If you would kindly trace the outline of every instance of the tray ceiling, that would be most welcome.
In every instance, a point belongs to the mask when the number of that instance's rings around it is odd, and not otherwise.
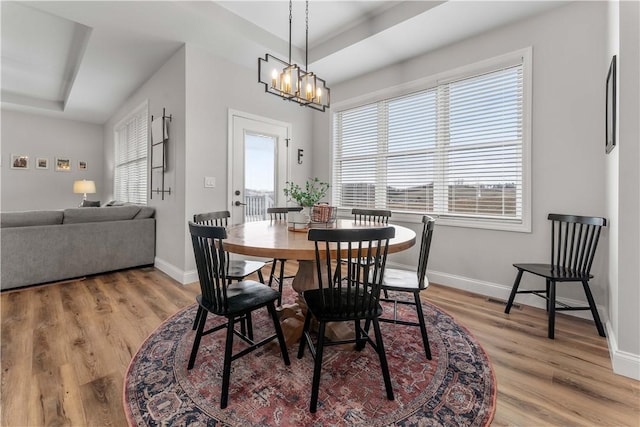
[[[2,51],[1,98],[3,108],[46,114],[95,123],[104,123],[122,103],[185,43],[193,43],[242,66],[255,67],[257,57],[270,53],[287,60],[289,5],[287,1],[25,1],[2,1]],[[309,6],[309,67],[333,85],[366,72],[386,66],[567,3],[549,1],[310,1]],[[295,1],[293,5],[292,60],[304,65],[305,25],[304,1]]]

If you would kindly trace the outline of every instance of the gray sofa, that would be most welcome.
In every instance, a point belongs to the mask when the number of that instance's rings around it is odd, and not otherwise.
[[[1,242],[0,263],[0,290],[68,279],[154,263],[155,253],[155,211],[152,207],[133,205],[122,206],[78,208],[59,210],[4,212],[0,214],[0,238]]]

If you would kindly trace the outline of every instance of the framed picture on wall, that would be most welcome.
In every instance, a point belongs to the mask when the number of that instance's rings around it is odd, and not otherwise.
[[[57,157],[56,160],[56,171],[70,172],[71,168],[71,162],[69,158],[67,157]]]
[[[11,156],[11,168],[14,169],[22,169],[24,170],[29,169],[29,157],[25,155],[21,155],[13,154]]]
[[[83,171],[87,170],[88,166],[86,161],[79,161],[78,164],[78,170]]]
[[[606,138],[605,142],[607,154],[612,151],[616,144],[616,93],[617,89],[616,80],[616,55],[614,55],[611,61],[606,80],[606,120],[605,124],[606,128]]]
[[[40,170],[49,169],[49,165],[48,158],[44,157],[40,157],[36,159],[36,169],[42,169]]]

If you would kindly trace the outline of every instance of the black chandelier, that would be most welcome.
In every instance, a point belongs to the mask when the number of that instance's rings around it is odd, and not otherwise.
[[[326,82],[308,70],[308,19],[309,15],[308,0],[306,2],[305,69],[301,69],[297,64],[292,64],[291,57],[292,0],[289,4],[289,61],[286,62],[267,53],[264,58],[258,58],[258,65],[259,83],[264,84],[266,92],[273,94],[287,100],[296,102],[302,106],[306,106],[323,112],[330,107],[330,89],[326,86]]]

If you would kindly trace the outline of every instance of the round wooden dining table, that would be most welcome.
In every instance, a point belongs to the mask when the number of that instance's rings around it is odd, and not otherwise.
[[[298,270],[293,280],[292,286],[299,296],[294,304],[283,304],[280,317],[285,335],[288,344],[299,338],[305,311],[304,302],[300,296],[304,290],[318,288],[315,264],[315,249],[314,242],[308,240],[307,230],[301,230],[291,231],[286,221],[268,220],[267,221],[249,222],[227,227],[227,239],[224,240],[225,250],[238,254],[276,259],[298,260]],[[389,241],[388,253],[392,253],[405,250],[413,246],[416,241],[416,233],[411,229],[393,224],[387,224],[356,221],[352,219],[339,219],[332,223],[326,224],[322,223],[309,225],[313,228],[334,228],[343,229],[366,228],[376,228],[390,226],[395,228],[395,237]],[[343,332],[334,329],[336,337],[344,336]]]

